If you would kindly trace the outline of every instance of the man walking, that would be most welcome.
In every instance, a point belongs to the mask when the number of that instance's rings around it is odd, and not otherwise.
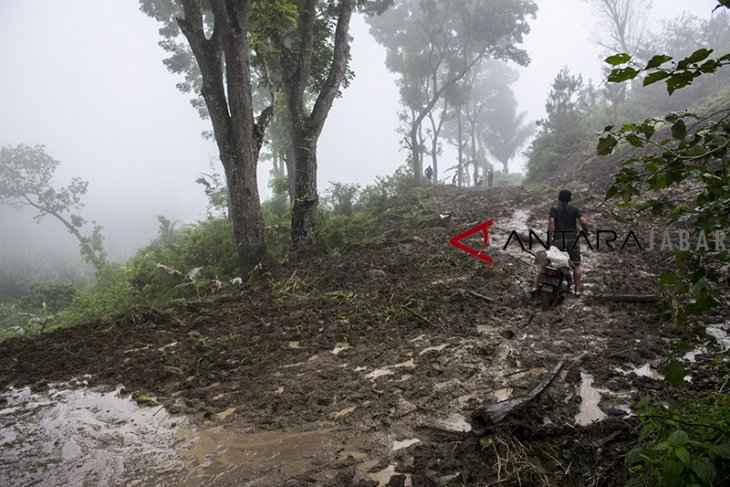
[[[588,223],[581,210],[569,203],[572,199],[572,193],[565,189],[559,192],[558,205],[551,208],[549,213],[548,228],[548,240],[551,246],[554,246],[563,251],[567,251],[570,258],[570,265],[573,269],[573,273],[576,296],[581,296],[582,292],[581,283],[582,276],[581,263],[580,244],[578,239],[577,222],[579,222],[584,233],[589,234]],[[540,258],[535,260],[538,266],[535,282],[531,292],[538,292],[544,268],[544,262],[539,262]]]

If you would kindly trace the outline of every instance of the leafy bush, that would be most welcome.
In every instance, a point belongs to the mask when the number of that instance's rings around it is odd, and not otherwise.
[[[654,397],[645,397],[636,407],[642,421],[637,446],[626,456],[626,463],[634,477],[626,485],[631,486],[653,485],[672,486],[695,485],[699,486],[728,485],[730,476],[730,394],[716,393],[707,400],[680,404],[661,400]]]
[[[356,205],[360,190],[360,186],[356,184],[349,184],[334,182],[330,182],[330,186],[329,190],[325,192],[324,202],[329,209],[336,214],[347,215],[352,215]]]
[[[189,281],[191,271],[197,270],[194,276],[196,280],[213,279],[230,279],[239,275],[238,260],[232,226],[228,220],[220,218],[210,218],[200,222],[196,225],[177,229],[162,228],[158,238],[137,253],[128,263],[128,269],[130,282],[146,305],[165,302],[171,298],[188,296],[187,286],[179,286]]]
[[[25,311],[37,311],[45,309],[51,313],[56,313],[69,306],[78,293],[75,287],[71,283],[64,284],[47,282],[45,283],[35,283],[31,285],[26,293],[18,302],[18,307]]]
[[[67,326],[85,322],[110,314],[122,312],[140,303],[140,295],[132,284],[128,267],[114,263],[108,263],[98,274],[96,282],[84,289],[73,301],[70,306],[58,314],[58,325]]]
[[[375,222],[373,215],[368,212],[359,211],[351,215],[340,214],[332,212],[321,212],[319,217],[317,237],[318,243],[328,248],[341,248],[353,243],[366,241],[372,234],[374,228]]]

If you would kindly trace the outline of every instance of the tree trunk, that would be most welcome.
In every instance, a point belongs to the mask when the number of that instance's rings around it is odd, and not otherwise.
[[[333,55],[328,74],[309,114],[305,94],[309,85],[314,53],[314,39],[317,28],[316,24],[318,0],[305,0],[301,6],[298,25],[297,51],[290,50],[277,31],[271,34],[271,42],[279,51],[280,68],[288,110],[289,127],[295,162],[294,180],[294,194],[292,200],[292,245],[295,250],[310,245],[315,241],[315,220],[318,203],[317,186],[317,162],[316,157],[317,143],[326,119],[346,73],[350,50],[348,33],[350,20],[355,7],[355,0],[339,0],[338,5],[338,18],[334,34]]]
[[[476,140],[476,125],[473,114],[468,117],[470,128],[470,141],[471,157],[474,167],[473,180],[475,187],[478,180],[479,172],[479,168],[477,151]]]
[[[312,245],[315,240],[315,220],[318,204],[317,183],[316,179],[317,169],[316,149],[317,139],[301,134],[296,134],[294,140],[296,165],[295,172],[295,191],[296,197],[293,201],[292,212],[292,243],[294,248],[300,248]]]
[[[461,106],[459,106],[456,111],[457,121],[457,127],[458,169],[458,186],[462,188],[464,184],[463,171],[464,173],[463,160],[463,132],[461,112]]]
[[[290,204],[294,203],[296,192],[295,186],[296,176],[296,158],[294,148],[291,142],[287,144],[285,157],[286,161],[286,166],[288,187]]]
[[[265,235],[265,225],[261,211],[256,174],[257,158],[252,155],[248,149],[232,154],[228,154],[222,157],[227,178],[229,190],[231,213],[231,219],[233,226],[242,278],[245,279],[250,271],[264,260],[266,254]]]
[[[421,146],[418,135],[421,119],[418,122],[413,124],[410,131],[411,147],[411,157],[415,181],[420,184],[422,180],[423,165],[421,155]]]
[[[260,204],[257,181],[257,170],[258,156],[263,140],[265,130],[273,114],[273,105],[264,110],[256,122],[254,118],[249,59],[249,48],[247,40],[251,1],[240,1],[236,3],[225,3],[221,0],[209,0],[215,19],[213,32],[207,35],[200,3],[196,0],[182,0],[185,18],[176,20],[189,43],[202,75],[201,91],[211,118],[215,137],[226,176],[230,199],[230,218],[233,224],[241,273],[244,279],[254,267],[263,262],[266,252],[264,223]]]

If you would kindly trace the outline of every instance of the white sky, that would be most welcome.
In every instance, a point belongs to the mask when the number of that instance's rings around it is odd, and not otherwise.
[[[209,172],[209,158],[218,155],[214,143],[201,139],[200,132],[209,128],[189,104],[189,96],[175,90],[176,79],[160,62],[166,55],[158,45],[157,23],[140,12],[135,0],[0,0],[0,145],[45,144],[50,155],[61,161],[61,179],[79,175],[90,182],[86,213],[104,225],[109,241],[133,239],[139,245],[155,234],[157,213],[190,223],[204,214],[205,198],[201,187],[193,182],[201,172]],[[373,41],[362,18],[355,17],[352,24],[354,81],[341,99],[336,100],[319,143],[319,182],[321,191],[332,181],[371,183],[377,175],[391,174],[406,158],[400,150],[397,130],[398,94],[393,75],[384,68],[385,51]],[[591,41],[590,30],[595,20],[582,0],[537,0],[540,9],[524,46],[533,60],[529,67],[520,69],[522,79],[514,86],[521,108],[534,120],[544,117],[544,104],[552,79],[563,65],[599,82],[601,51]],[[655,18],[671,18],[686,10],[707,18],[716,2],[712,0],[655,0]],[[268,166],[259,170],[262,195],[269,195],[266,186]],[[515,161],[513,170],[519,170],[521,161]]]

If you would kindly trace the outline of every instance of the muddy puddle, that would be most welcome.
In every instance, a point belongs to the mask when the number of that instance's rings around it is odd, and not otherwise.
[[[400,453],[421,442],[406,429],[353,435],[352,429],[334,423],[308,424],[305,430],[247,431],[245,425],[220,424],[228,417],[219,415],[217,420],[196,427],[186,417],[172,416],[151,398],[145,398],[142,405],[123,393],[121,385],[110,391],[88,388],[84,381],[52,385],[43,393],[32,392],[29,388],[9,389],[0,396],[0,485],[9,486],[176,485],[188,486],[209,485],[283,485],[288,479],[309,478],[317,470],[317,480],[323,482],[338,476],[338,462],[353,463],[357,478],[385,485],[396,472],[396,465],[387,461],[393,454]],[[455,431],[467,431],[471,428],[462,415],[455,415],[442,421],[443,425]]]
[[[34,393],[28,388],[12,389],[2,394],[0,420],[0,486],[27,485],[150,485],[172,475],[178,468],[175,462],[176,454],[171,448],[175,440],[171,432],[180,424],[180,419],[173,418],[160,406],[139,406],[135,401],[121,395],[119,389],[109,392],[91,390],[78,384],[54,384],[43,394]]]

